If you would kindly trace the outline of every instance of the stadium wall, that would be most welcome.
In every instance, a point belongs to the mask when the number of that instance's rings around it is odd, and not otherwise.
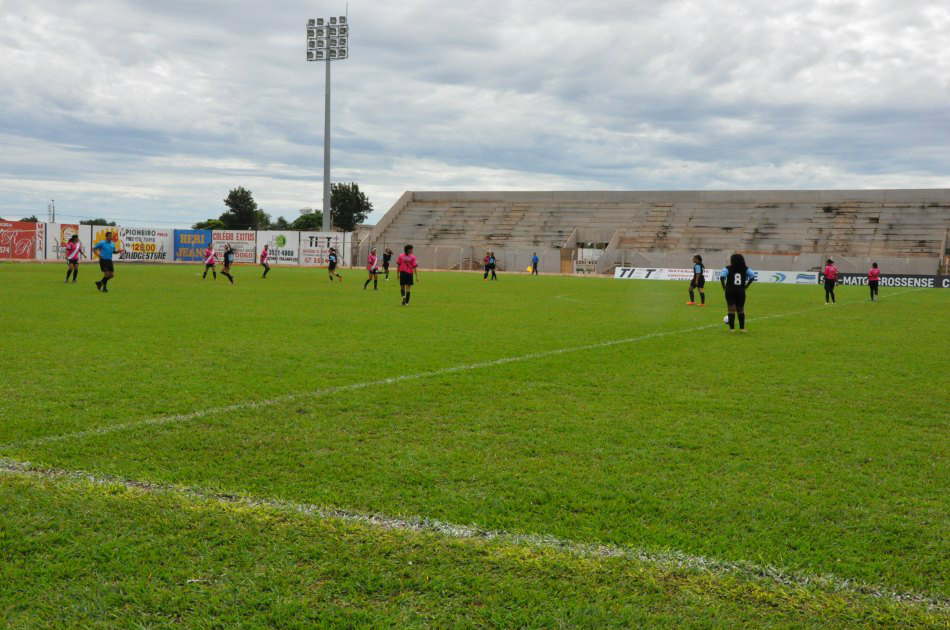
[[[537,251],[543,272],[591,272],[609,275],[616,266],[682,267],[697,252],[712,266],[724,261],[731,252],[740,251],[758,268],[815,271],[831,256],[844,272],[864,271],[871,261],[899,273],[935,274],[947,250],[950,227],[950,189],[766,191],[583,191],[577,192],[407,191],[359,245],[360,256],[373,246],[401,251],[403,244],[413,242],[418,258],[432,252],[432,267],[449,269],[469,266],[491,249],[507,271],[522,269],[522,261]],[[603,254],[591,263],[579,246],[593,242]]]
[[[221,259],[226,244],[230,243],[235,250],[235,263],[255,263],[264,244],[270,245],[272,265],[322,266],[328,263],[329,247],[334,247],[339,251],[341,267],[353,264],[353,233],[343,232],[206,230],[90,225],[59,223],[8,222],[0,221],[0,261],[65,261],[65,244],[75,233],[83,245],[87,260],[97,259],[91,245],[105,238],[105,232],[111,232],[117,236],[117,246],[127,251],[115,258],[121,262],[179,263],[200,263],[203,259],[203,251],[208,244],[213,244]]]

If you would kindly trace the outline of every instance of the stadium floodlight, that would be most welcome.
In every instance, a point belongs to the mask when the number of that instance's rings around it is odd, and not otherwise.
[[[330,61],[348,59],[348,24],[346,15],[338,17],[307,19],[307,62],[326,61],[325,96],[324,164],[323,191],[323,208],[324,224],[327,231],[332,231],[332,219],[330,205],[330,126],[331,82]]]

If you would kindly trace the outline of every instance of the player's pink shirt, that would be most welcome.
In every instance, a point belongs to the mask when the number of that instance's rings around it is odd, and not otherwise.
[[[397,262],[398,264],[398,271],[403,272],[412,273],[417,266],[417,261],[414,255],[410,254],[401,254],[398,258]]]
[[[371,252],[368,256],[367,269],[372,270],[377,269],[377,256]]]
[[[876,268],[873,268],[868,271],[868,275],[869,281],[879,281],[880,277],[880,269]]]
[[[65,247],[67,260],[77,260],[79,259],[82,247],[79,242],[67,242]]]
[[[838,271],[837,267],[833,265],[827,265],[824,270],[824,275],[826,279],[831,280],[837,280]]]
[[[269,256],[269,250],[265,249],[266,250],[262,250],[260,257],[260,261],[262,264],[266,262],[268,260]]]
[[[204,253],[204,260],[205,264],[214,264],[216,261],[216,256],[217,256],[216,252],[212,247],[208,247]]]

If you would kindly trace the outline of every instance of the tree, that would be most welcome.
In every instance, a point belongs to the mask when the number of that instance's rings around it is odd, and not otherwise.
[[[91,219],[81,220],[79,223],[83,225],[97,225],[116,226],[116,221],[108,221],[103,218],[95,218]]]
[[[287,230],[291,228],[291,224],[283,216],[279,216],[277,220],[270,224],[270,229],[277,230]]]
[[[362,223],[373,209],[372,203],[368,199],[355,182],[347,184],[331,184],[331,208],[333,225],[345,231],[354,231],[356,225]]]
[[[33,223],[39,222],[39,220],[35,215],[31,215],[33,216],[25,217],[20,219],[21,222],[35,222]]]
[[[266,229],[270,222],[268,214],[259,209],[250,191],[241,186],[230,191],[228,197],[223,200],[229,210],[221,215],[218,219],[229,229],[237,229],[241,230],[250,229]]]
[[[322,228],[323,220],[323,215],[322,211],[316,211],[308,207],[300,210],[300,216],[295,219],[291,224],[290,229],[306,231],[318,231]]]
[[[227,229],[228,226],[222,221],[218,219],[210,219],[199,222],[192,225],[192,229],[199,230],[220,230]]]

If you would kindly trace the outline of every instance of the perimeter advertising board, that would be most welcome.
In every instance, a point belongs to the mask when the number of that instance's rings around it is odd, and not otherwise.
[[[218,254],[219,259],[223,260],[223,255],[226,245],[229,243],[234,251],[234,263],[248,263],[252,264],[256,263],[256,232],[244,230],[214,230],[212,233],[212,242],[214,247]]]
[[[90,225],[58,223],[48,223],[46,229],[45,259],[50,260],[65,260],[65,244],[74,235],[78,235],[80,243],[87,257],[91,256],[91,246],[92,230]]]
[[[623,279],[676,280],[687,281],[692,279],[694,272],[690,269],[644,268],[618,267],[614,273],[614,278]],[[756,281],[766,283],[795,284],[802,284],[813,285],[818,283],[818,272],[772,271],[753,271],[756,276]],[[708,281],[716,279],[721,270],[706,268],[704,272],[704,278]]]
[[[119,228],[119,237],[123,251],[118,260],[141,262],[166,262],[172,259],[171,253],[174,245],[173,232],[167,229],[139,228]]]
[[[35,222],[14,222],[0,221],[0,260],[32,260],[45,258],[45,238],[46,224]]]
[[[259,260],[260,253],[266,244],[269,248],[269,262],[273,264],[298,264],[299,258],[299,232],[293,231],[257,231],[257,255]]]
[[[339,266],[349,266],[351,254],[351,233],[335,232],[300,232],[300,264],[307,266],[324,266],[328,264],[329,247],[335,247],[338,253]]]
[[[174,230],[174,261],[202,262],[204,259],[204,251],[212,242],[212,230]]]
[[[882,274],[879,281],[879,287],[902,287],[925,288],[950,288],[950,276],[940,275]],[[839,278],[839,284],[850,286],[868,286],[867,274],[840,273]]]

